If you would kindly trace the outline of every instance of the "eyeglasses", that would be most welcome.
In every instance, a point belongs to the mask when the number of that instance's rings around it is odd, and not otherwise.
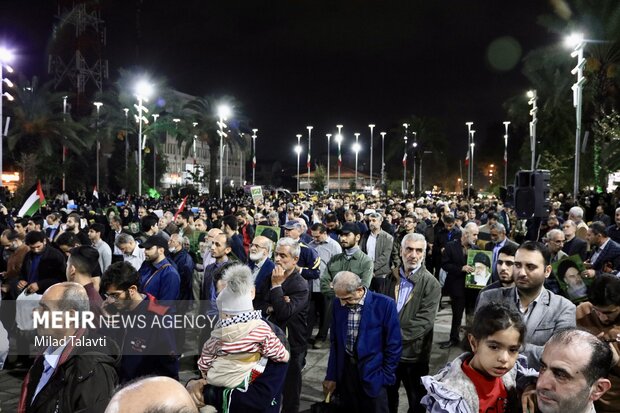
[[[259,248],[267,250],[267,248],[258,244],[254,243],[252,243],[251,245],[250,243],[250,248],[252,247]]]
[[[104,297],[107,299],[112,299],[110,300],[118,301],[123,293],[128,292],[128,290],[124,290],[120,291],[116,291],[105,293],[104,292]]]

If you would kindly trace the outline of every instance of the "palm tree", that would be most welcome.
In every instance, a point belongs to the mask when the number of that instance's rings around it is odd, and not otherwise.
[[[12,119],[11,128],[8,137],[8,148],[14,160],[19,160],[21,156],[26,155],[25,159],[31,159],[29,166],[34,172],[29,171],[28,178],[34,180],[39,174],[41,165],[45,165],[50,178],[60,177],[61,171],[62,147],[75,154],[81,154],[93,143],[85,135],[86,129],[83,125],[73,120],[70,115],[65,116],[62,109],[63,97],[67,93],[59,92],[52,92],[52,82],[41,84],[36,76],[31,81],[21,77],[16,84],[14,93],[15,101],[8,106]],[[52,164],[57,167],[51,169]]]
[[[206,143],[209,148],[209,191],[211,195],[217,193],[216,177],[219,177],[218,167],[219,163],[219,155],[220,137],[218,133],[218,123],[219,119],[217,110],[219,105],[226,105],[234,110],[234,118],[227,122],[228,129],[225,143],[231,145],[231,151],[246,150],[248,139],[242,132],[241,123],[244,119],[240,112],[240,105],[234,98],[226,96],[218,99],[210,96],[196,98],[183,105],[183,112],[190,121],[185,123],[189,126],[177,134],[177,138],[179,146],[185,145],[186,154],[188,154],[195,135],[197,139]]]

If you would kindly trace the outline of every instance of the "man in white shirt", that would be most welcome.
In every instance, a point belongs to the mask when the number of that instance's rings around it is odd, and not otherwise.
[[[134,268],[138,271],[142,265],[145,259],[144,249],[138,247],[136,242],[133,237],[129,234],[121,233],[116,239],[115,244],[123,255],[123,260],[130,263]]]
[[[101,269],[101,273],[102,275],[111,263],[112,258],[112,254],[111,249],[108,244],[103,241],[101,237],[104,231],[104,226],[99,223],[94,223],[89,227],[88,236],[91,242],[93,247],[99,252],[99,257],[98,261]]]

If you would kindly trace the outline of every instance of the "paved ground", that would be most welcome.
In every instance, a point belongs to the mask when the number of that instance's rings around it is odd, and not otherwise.
[[[328,359],[328,349],[315,350],[309,349],[307,357],[307,363],[303,373],[303,379],[301,411],[309,411],[312,403],[322,400],[322,382],[324,378]],[[459,348],[452,348],[448,350],[442,350],[436,343],[447,340],[450,327],[451,315],[449,306],[438,313],[435,325],[433,351],[431,355],[430,370],[432,374],[463,351]],[[0,371],[0,412],[16,412],[22,381],[26,371],[22,370],[6,371]],[[184,381],[196,375],[189,365],[182,365],[181,380]],[[406,397],[401,386],[401,400],[399,412],[407,412],[407,407]]]

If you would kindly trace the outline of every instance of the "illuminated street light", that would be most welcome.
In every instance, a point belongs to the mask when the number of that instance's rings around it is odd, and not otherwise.
[[[102,102],[92,102],[96,108],[97,117],[96,120],[96,187],[99,192],[101,190],[100,185],[100,148],[99,129],[100,109],[103,104]]]
[[[307,126],[306,128],[308,131],[308,144],[307,165],[307,191],[310,191],[310,181],[311,161],[311,132],[313,128],[312,126]]]
[[[153,135],[152,139],[153,147],[153,187],[155,190],[157,186],[156,171],[156,161],[157,149],[155,137]],[[158,114],[152,114],[153,120],[154,125],[160,115]],[[195,146],[195,142],[194,140],[194,144]],[[195,148],[194,151],[195,153]]]
[[[327,180],[326,178],[327,186],[327,191],[325,192],[329,193],[330,183],[330,140],[332,135],[331,133],[327,133],[326,135],[327,139]]]
[[[577,59],[577,65],[571,70],[571,74],[576,76],[576,82],[572,85],[573,95],[573,104],[575,108],[576,125],[575,140],[574,182],[573,191],[573,199],[576,200],[579,192],[580,168],[580,156],[581,136],[582,120],[583,88],[586,78],[582,75],[586,64],[586,60],[583,56],[586,42],[582,33],[577,33],[570,36],[566,39],[566,44],[573,49],[570,56]]]
[[[143,122],[148,123],[148,119],[143,116],[143,112],[148,113],[148,109],[142,105],[144,101],[145,103],[153,92],[152,86],[146,81],[143,80],[138,82],[135,91],[135,95],[138,100],[138,106],[134,105],[138,111],[139,134],[138,135],[138,196],[141,197],[142,193],[142,150],[141,152],[142,144],[142,128]]]
[[[217,124],[219,128],[218,130],[218,134],[220,138],[220,144],[219,157],[220,167],[219,190],[219,195],[221,201],[223,198],[223,163],[224,147],[223,140],[227,135],[224,130],[228,126],[224,123],[231,114],[231,109],[226,105],[220,105],[217,110],[219,119]]]
[[[371,189],[374,188],[373,166],[373,130],[375,126],[374,124],[369,124],[370,132],[370,167]]]
[[[404,150],[404,154],[402,162],[403,166],[403,178],[402,191],[404,195],[407,191],[407,153],[408,145],[407,147],[408,135],[408,128],[409,124],[405,123],[404,122],[403,127],[405,128],[404,143],[405,141]]]
[[[338,132],[335,138],[336,141],[338,145],[338,191],[340,194],[341,190],[341,167],[342,161],[341,150],[341,146],[343,139],[341,132],[343,125],[337,125]]]
[[[294,148],[294,150],[297,155],[297,191],[295,192],[299,193],[300,189],[300,155],[302,151],[302,148],[300,144],[300,140],[302,136],[301,134],[296,134],[297,140],[297,144]]]
[[[507,152],[508,140],[508,128],[511,122],[509,121],[504,121],[503,123],[505,128],[504,141],[505,145],[504,158],[504,186],[507,187],[507,174],[508,168],[507,170],[508,160]]]
[[[255,185],[255,180],[256,160],[256,142],[258,129],[252,129],[253,135],[252,134],[253,145],[253,149],[252,170],[252,185]]]
[[[5,70],[9,73],[13,73],[13,70],[9,64],[13,61],[14,57],[12,51],[3,47],[0,47],[0,188],[4,185],[1,178],[3,171],[3,154],[2,149],[3,139],[8,133],[8,121],[6,127],[5,127],[3,115],[3,98],[6,97],[10,101],[14,100],[13,96],[7,92],[3,92],[3,84],[6,83],[9,88],[13,86],[11,80],[3,78],[3,71]]]
[[[470,190],[472,179],[473,171],[471,159],[472,157],[471,148],[472,138],[471,129],[472,131],[473,122],[465,122],[468,130],[467,159],[468,162],[467,167],[468,167],[467,172],[467,198],[470,199]]]
[[[470,133],[471,137],[470,146],[470,156],[471,176],[471,187],[474,188],[474,170],[475,172],[474,165],[474,153],[475,145],[474,138],[475,130],[471,130]]]
[[[358,154],[361,148],[359,144],[359,139],[360,133],[354,133],[356,140],[355,144],[352,147],[353,150],[355,154],[355,179],[354,181],[357,186],[358,178]]]
[[[386,132],[380,132],[380,133],[382,140],[382,146],[381,157],[382,161],[381,170],[381,180],[382,186],[385,185],[385,167],[384,150],[385,138]]]
[[[417,150],[418,146],[417,137],[417,132],[413,131],[412,132],[413,136],[414,134],[414,141],[412,145],[413,149],[413,159],[412,180],[412,192],[415,196],[416,190],[416,173],[417,169],[416,168]]]
[[[64,194],[66,187],[66,176],[65,172],[66,152],[66,146],[63,140],[62,153],[62,162],[63,168],[61,186],[62,191]],[[68,106],[67,102],[68,96],[63,96],[63,123],[67,122],[66,121],[66,117],[68,110]],[[66,137],[63,139],[66,140]],[[1,138],[0,141],[1,142]]]
[[[537,90],[531,90],[527,92],[527,97],[529,98],[528,105],[532,106],[529,113],[532,118],[529,124],[530,134],[531,156],[531,171],[535,170],[536,162],[535,158],[536,154],[536,136],[537,114],[538,109],[537,106]]]

